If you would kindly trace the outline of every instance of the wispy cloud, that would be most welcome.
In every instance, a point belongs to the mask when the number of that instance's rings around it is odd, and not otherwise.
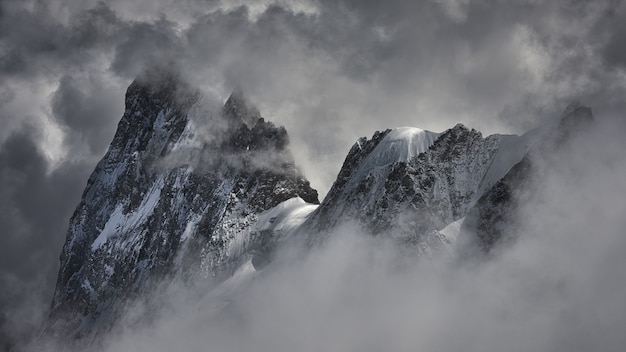
[[[124,109],[124,90],[144,66],[165,60],[176,63],[192,83],[211,95],[225,99],[233,88],[240,85],[266,118],[288,128],[293,154],[312,184],[324,194],[331,184],[350,145],[358,138],[384,128],[409,125],[439,131],[460,122],[488,133],[506,131],[521,132],[557,115],[572,98],[591,106],[599,120],[621,119],[625,113],[623,96],[626,89],[626,65],[620,45],[624,37],[624,3],[620,1],[530,1],[496,2],[473,1],[377,2],[320,0],[311,2],[151,1],[7,1],[0,4],[0,162],[1,252],[3,259],[1,272],[3,285],[16,291],[0,301],[5,316],[28,315],[31,300],[20,294],[37,277],[43,277],[39,296],[48,298],[51,294],[66,224],[94,165],[104,153]],[[21,325],[27,331],[32,324]],[[10,328],[20,330],[19,323]]]

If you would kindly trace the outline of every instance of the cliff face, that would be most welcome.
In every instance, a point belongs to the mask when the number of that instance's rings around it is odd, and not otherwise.
[[[108,151],[90,177],[81,201],[71,219],[66,241],[61,256],[61,266],[49,320],[46,326],[48,333],[76,339],[96,333],[98,325],[109,324],[126,302],[149,291],[154,283],[176,273],[209,276],[225,276],[242,260],[259,246],[268,246],[272,232],[253,230],[259,214],[291,198],[300,197],[306,202],[318,203],[317,193],[299,173],[287,148],[289,142],[286,130],[264,120],[256,109],[248,105],[240,92],[234,93],[221,110],[205,108],[199,93],[183,83],[173,74],[167,72],[141,76],[131,84],[126,95],[126,109]]]
[[[153,72],[137,78],[127,90],[125,111],[109,149],[90,177],[80,203],[71,219],[65,245],[61,254],[61,266],[49,318],[44,328],[46,334],[64,341],[93,341],[113,325],[130,301],[146,296],[160,283],[174,276],[190,281],[209,278],[219,283],[240,268],[262,268],[272,260],[272,254],[282,241],[303,239],[310,245],[320,244],[346,222],[353,224],[364,234],[391,238],[408,250],[423,255],[457,251],[457,239],[463,238],[487,253],[508,237],[514,237],[518,207],[532,195],[535,155],[566,147],[571,135],[591,119],[590,109],[578,106],[569,108],[558,126],[530,132],[524,136],[496,135],[485,137],[478,131],[459,125],[440,133],[405,127],[376,132],[371,139],[361,138],[352,147],[331,190],[320,205],[315,191],[298,171],[288,149],[289,139],[286,130],[264,120],[258,110],[247,102],[241,91],[235,91],[222,107],[208,102],[194,89],[169,72]]]
[[[351,149],[335,183],[320,206],[304,224],[311,243],[324,239],[324,232],[329,232],[340,223],[350,219],[366,233],[397,238],[406,243],[415,245],[420,252],[427,253],[453,245],[458,235],[458,228],[454,231],[441,231],[456,221],[462,219],[481,196],[483,191],[491,186],[493,179],[500,177],[523,155],[523,151],[503,160],[499,157],[510,144],[518,144],[520,137],[495,135],[484,138],[480,132],[458,125],[439,134],[414,128],[400,128],[377,133],[369,140],[362,138]]]
[[[519,226],[520,208],[525,205],[536,192],[534,185],[540,181],[541,168],[550,166],[545,164],[548,159],[557,156],[563,152],[567,153],[568,145],[592,125],[594,119],[590,108],[576,104],[572,104],[566,109],[557,125],[545,127],[542,131],[535,131],[541,138],[536,138],[529,151],[509,172],[484,193],[463,223],[463,231],[465,235],[475,248],[484,253],[489,253],[501,243],[515,240]]]

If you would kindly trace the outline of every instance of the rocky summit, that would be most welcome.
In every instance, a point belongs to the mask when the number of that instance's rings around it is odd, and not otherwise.
[[[66,241],[61,254],[61,265],[46,333],[70,340],[82,339],[97,334],[114,320],[126,302],[149,291],[163,278],[179,273],[209,277],[226,276],[255,249],[266,245],[273,240],[268,232],[253,231],[252,224],[256,223],[260,214],[292,198],[299,197],[303,203],[318,203],[317,193],[297,169],[288,149],[289,139],[286,130],[263,119],[255,108],[249,105],[241,92],[235,92],[221,110],[213,111],[203,108],[203,97],[170,72],[149,72],[136,79],[128,88],[125,100],[126,108],[110,147],[90,177],[80,203],[72,216]],[[211,126],[209,130],[199,124]]]
[[[298,169],[289,149],[289,138],[285,129],[265,120],[257,109],[247,101],[241,90],[236,90],[223,106],[216,106],[177,75],[167,70],[152,70],[138,77],[127,89],[126,108],[109,149],[88,180],[83,196],[71,219],[63,251],[57,286],[43,334],[68,343],[93,341],[113,326],[130,302],[142,298],[167,279],[177,277],[187,281],[210,280],[219,284],[242,267],[265,268],[279,244],[300,241],[310,248],[326,241],[341,224],[350,223],[365,235],[390,238],[418,255],[459,252],[459,242],[472,243],[483,255],[499,245],[516,225],[515,210],[529,194],[535,154],[545,153],[547,149],[563,148],[572,134],[592,119],[590,109],[576,105],[567,109],[559,124],[531,131],[524,135],[487,135],[459,124],[439,134],[408,126],[374,133],[370,139],[360,137],[349,151],[337,178],[321,205],[316,192]]]

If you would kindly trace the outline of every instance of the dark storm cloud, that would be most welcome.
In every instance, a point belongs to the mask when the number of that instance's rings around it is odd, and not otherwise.
[[[109,143],[114,131],[111,122],[118,115],[112,116],[111,106],[121,106],[118,95],[113,95],[101,81],[90,79],[76,79],[72,76],[66,75],[61,78],[58,89],[54,93],[51,100],[52,111],[55,117],[66,133],[66,142],[71,148],[72,155],[80,155],[86,143],[88,150],[88,154],[100,155]]]
[[[608,66],[611,67],[617,67],[626,68],[626,49],[623,44],[623,40],[626,36],[626,24],[623,17],[623,13],[608,13],[606,20],[607,23],[603,29],[607,32],[608,41],[605,47],[604,57]]]
[[[2,304],[11,306],[10,314],[32,313],[26,300],[19,300],[20,292],[36,281],[39,302],[47,301],[58,263],[56,259],[71,212],[97,159],[103,155],[124,108],[123,93],[130,82],[146,65],[168,62],[179,68],[188,79],[211,95],[225,98],[233,87],[241,86],[267,119],[288,127],[296,160],[323,195],[329,187],[354,139],[384,128],[409,125],[440,131],[460,121],[489,133],[504,131],[521,132],[558,116],[570,100],[576,99],[592,107],[598,118],[624,118],[626,75],[624,47],[626,7],[622,1],[477,1],[464,0],[402,1],[365,1],[263,2],[223,1],[16,1],[0,2],[0,158],[2,226],[2,277],[11,277],[10,294],[2,296]],[[17,258],[22,258],[18,265],[10,265]]]
[[[111,65],[111,69],[116,73],[122,76],[129,77],[135,76],[141,72],[146,66],[153,65],[169,61],[173,59],[183,51],[182,44],[176,34],[173,30],[174,24],[163,17],[153,23],[137,23],[130,27],[124,34],[124,39],[117,45],[115,57]]]
[[[59,69],[69,69],[73,65],[82,66],[92,59],[90,50],[102,49],[109,46],[115,33],[115,28],[119,23],[112,12],[108,11],[106,7],[102,6],[73,17],[71,24],[63,24],[49,14],[49,9],[45,2],[36,2],[31,10],[20,8],[16,2],[10,2],[2,4],[11,11],[4,16],[0,24],[3,47],[0,53],[0,58],[2,73],[8,76],[35,76],[57,73]]]
[[[277,259],[261,272],[255,272],[251,265],[242,265],[233,278],[213,292],[202,286],[196,291],[175,284],[160,293],[155,306],[164,307],[156,313],[150,311],[150,325],[136,324],[138,317],[145,316],[145,306],[139,305],[129,310],[129,316],[105,342],[106,351],[134,350],[153,351],[213,349],[223,351],[378,351],[382,350],[403,351],[503,351],[621,351],[626,341],[622,326],[626,323],[626,274],[623,251],[626,247],[625,226],[626,159],[623,121],[596,121],[563,140],[557,149],[548,148],[534,156],[528,188],[533,190],[528,202],[521,206],[518,239],[496,249],[489,258],[417,258],[380,237],[363,236],[355,226],[338,227],[325,244],[302,253],[285,248],[277,253]]]
[[[74,205],[79,199],[81,185],[84,185],[87,174],[84,165],[68,165],[49,174],[47,172],[47,162],[34,143],[38,138],[37,133],[31,128],[26,128],[10,136],[0,147],[0,228],[2,236],[0,238],[0,304],[2,337],[13,343],[15,339],[32,338],[49,304],[49,300],[58,268],[55,264],[63,242],[68,220]],[[0,341],[1,346],[7,341]]]

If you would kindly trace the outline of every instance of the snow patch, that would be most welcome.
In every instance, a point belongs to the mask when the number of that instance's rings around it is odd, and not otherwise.
[[[537,144],[539,139],[542,138],[543,130],[535,129],[521,136],[515,135],[498,135],[499,141],[499,146],[487,170],[477,190],[475,200],[478,200],[481,196],[501,179],[518,163],[528,154],[531,146]]]
[[[185,241],[194,233],[196,229],[198,224],[202,217],[200,215],[194,214],[188,221],[186,225],[182,235],[181,234],[180,242],[184,242]]]
[[[274,207],[260,214],[255,227],[256,227],[258,231],[270,230],[283,235],[287,235],[291,233],[299,227],[318,206],[318,205],[308,203],[299,197],[295,197],[281,203]]]
[[[127,214],[123,214],[124,204],[119,203],[114,210],[99,235],[94,241],[91,246],[91,250],[94,251],[100,248],[111,237],[121,233],[127,233],[139,225],[145,222],[148,216],[152,214],[161,196],[161,190],[164,186],[164,182],[163,178],[159,178],[154,183],[146,196],[140,205],[137,209]]]
[[[402,127],[391,130],[368,156],[361,166],[360,171],[366,172],[375,168],[397,162],[406,162],[424,152],[432,145],[441,134],[413,127]]]
[[[465,219],[465,217],[463,217],[453,222],[452,222],[442,229],[438,231],[441,235],[445,237],[449,242],[450,243],[455,243],[457,240],[461,232],[461,226],[463,222]]]

